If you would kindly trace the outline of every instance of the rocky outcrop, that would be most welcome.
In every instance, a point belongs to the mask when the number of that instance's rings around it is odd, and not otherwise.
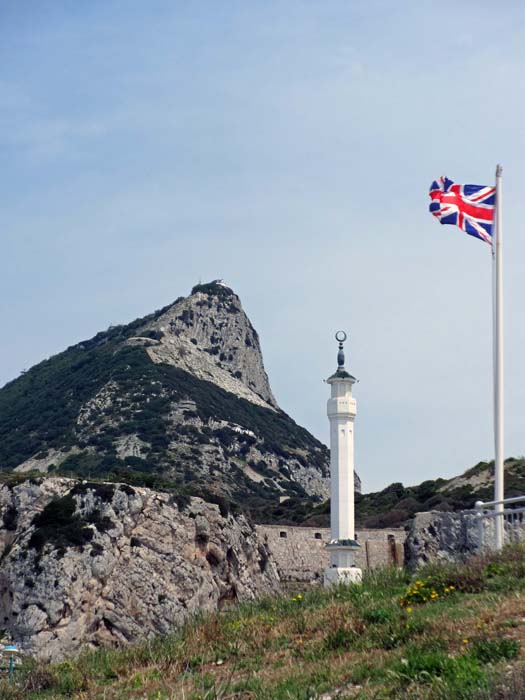
[[[227,391],[258,404],[278,408],[277,403],[272,393],[264,366],[258,335],[242,308],[239,297],[221,281],[194,287],[190,296],[179,301],[156,319],[147,329],[157,333],[158,342],[148,346],[148,353],[155,362],[163,362],[181,367],[201,379],[213,382]]]
[[[407,527],[407,537],[405,543],[405,559],[408,566],[413,569],[428,563],[443,561],[461,561],[479,550],[479,538],[475,512],[441,512],[433,511],[416,514]]]
[[[120,484],[77,482],[67,479],[43,478],[0,489],[0,605],[1,625],[24,650],[42,659],[59,659],[85,648],[118,642],[129,642],[148,635],[169,632],[195,610],[210,610],[277,590],[279,583],[277,571],[264,545],[244,516],[236,517],[215,505],[198,498],[185,498]]]

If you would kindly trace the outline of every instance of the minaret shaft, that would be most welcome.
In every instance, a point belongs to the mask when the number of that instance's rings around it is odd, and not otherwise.
[[[332,481],[331,520],[331,539],[355,539],[354,518],[354,451],[353,428],[353,416],[350,420],[346,417],[331,416],[331,477]]]
[[[352,395],[352,387],[356,380],[344,368],[343,342],[336,336],[339,342],[338,369],[326,382],[331,385],[331,395],[327,404],[327,412],[330,423],[331,508],[330,512],[331,524],[331,541],[328,547],[331,559],[331,567],[325,571],[325,585],[346,582],[355,582],[361,580],[361,570],[356,568],[354,562],[354,553],[358,545],[355,539],[354,474],[354,422],[356,415],[356,402]]]
[[[331,383],[332,395],[327,404],[327,411],[330,422],[331,474],[331,541],[350,540],[355,540],[354,515],[354,421],[356,414],[356,403],[352,395],[352,389],[353,379],[335,377],[327,381]],[[332,555],[332,566],[342,566],[341,560],[347,561],[346,552],[334,551]]]

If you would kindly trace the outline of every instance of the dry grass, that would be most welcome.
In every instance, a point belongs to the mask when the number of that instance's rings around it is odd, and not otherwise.
[[[465,567],[433,567],[419,574],[454,583],[456,589],[450,596],[405,608],[399,604],[410,584],[407,572],[385,571],[368,576],[362,585],[328,591],[317,590],[268,600],[194,620],[176,634],[119,650],[101,650],[71,662],[50,666],[30,665],[19,674],[17,686],[0,683],[0,697],[6,700],[175,700],[308,700],[351,697],[360,700],[406,699],[421,700],[524,700],[525,674],[515,657],[525,637],[525,549],[514,547],[492,560],[475,560]]]

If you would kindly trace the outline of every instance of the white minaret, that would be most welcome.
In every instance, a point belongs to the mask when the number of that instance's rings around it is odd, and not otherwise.
[[[352,395],[352,386],[357,380],[345,370],[343,344],[347,337],[345,332],[339,331],[335,336],[339,346],[337,371],[326,382],[331,385],[331,397],[328,401],[327,410],[330,422],[331,514],[331,540],[327,547],[331,557],[330,567],[325,570],[324,586],[340,583],[353,583],[361,581],[362,573],[354,564],[354,552],[359,545],[355,540],[354,517],[354,421],[356,414],[356,402]]]

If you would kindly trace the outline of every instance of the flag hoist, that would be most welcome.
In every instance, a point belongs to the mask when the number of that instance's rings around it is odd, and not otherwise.
[[[429,210],[443,224],[457,225],[468,234],[483,240],[491,246],[493,263],[493,373],[495,466],[494,479],[494,492],[495,510],[502,515],[495,518],[495,549],[501,549],[504,541],[503,503],[504,495],[504,343],[503,320],[503,258],[502,195],[502,168],[499,164],[496,169],[496,187],[473,185],[459,185],[443,176],[431,184],[430,191],[431,202]]]

